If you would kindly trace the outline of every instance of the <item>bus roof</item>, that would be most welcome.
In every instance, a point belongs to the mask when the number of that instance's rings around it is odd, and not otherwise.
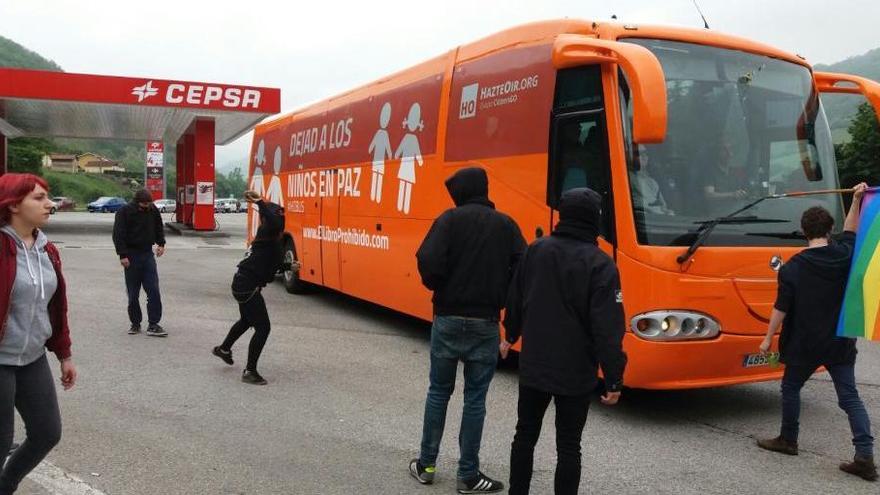
[[[453,49],[457,53],[455,62],[460,63],[511,47],[535,45],[548,42],[560,34],[578,34],[611,40],[631,38],[664,39],[732,49],[776,58],[811,68],[804,58],[769,45],[747,39],[710,30],[683,27],[564,19],[534,22],[510,28]],[[442,55],[340,94],[335,95],[293,111],[283,114],[256,126],[256,134],[267,132],[296,118],[310,116],[324,112],[332,106],[378,93],[383,89],[399,86],[433,74],[446,73],[450,51]]]

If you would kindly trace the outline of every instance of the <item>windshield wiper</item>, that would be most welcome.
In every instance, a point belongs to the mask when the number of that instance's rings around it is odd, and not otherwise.
[[[713,230],[720,224],[736,224],[759,223],[786,223],[790,221],[785,219],[764,218],[760,218],[756,216],[739,217],[733,216],[727,216],[701,222],[702,226],[698,230],[699,234],[685,253],[677,257],[677,263],[682,264],[689,260],[695,253],[705,242]]]
[[[760,219],[756,217],[746,217],[734,218],[740,213],[751,208],[764,201],[770,199],[776,199],[826,194],[852,193],[852,189],[827,189],[825,190],[794,192],[775,194],[762,197],[728,215],[703,222],[697,222],[703,224],[700,233],[685,253],[677,257],[677,262],[681,265],[691,258],[699,247],[703,244],[710,233],[718,224],[725,223],[731,223],[731,219],[737,221],[752,218],[746,222],[753,222],[757,223],[764,222],[768,223],[781,221],[774,219]]]
[[[802,240],[805,238],[802,232],[798,231],[793,231],[791,232],[748,232],[744,234],[748,236],[767,237],[780,239],[793,240]]]
[[[772,195],[762,197],[727,215],[703,222],[698,232],[700,233],[689,247],[686,252],[677,257],[676,261],[680,264],[686,263],[705,242],[709,235],[719,224],[726,223],[765,223],[778,222],[778,219],[761,219],[757,217],[735,217],[739,214],[768,199],[773,199],[787,196],[783,195]],[[780,220],[785,222],[788,220]]]

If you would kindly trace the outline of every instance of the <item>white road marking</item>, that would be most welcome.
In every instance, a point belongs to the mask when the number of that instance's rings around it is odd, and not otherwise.
[[[36,483],[53,495],[105,495],[104,492],[92,487],[83,480],[76,476],[67,472],[51,463],[47,461],[44,461],[28,475],[28,479]]]

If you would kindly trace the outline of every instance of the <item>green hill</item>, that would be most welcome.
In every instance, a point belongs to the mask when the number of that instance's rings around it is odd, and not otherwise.
[[[835,136],[835,142],[844,142],[849,140],[847,129],[858,109],[859,105],[866,100],[860,95],[847,95],[825,94],[822,98],[828,119]],[[816,65],[814,69],[818,71],[847,73],[868,78],[880,82],[880,47],[860,55],[829,65]]]
[[[62,71],[61,67],[54,62],[43,57],[35,52],[31,51],[9,39],[0,36],[0,67],[10,67],[58,71]]]
[[[102,196],[119,196],[130,200],[132,193],[128,188],[109,178],[98,175],[81,173],[75,174],[60,172],[44,171],[43,175],[49,184],[51,195],[69,197],[75,200],[78,209],[83,208],[89,203]]]
[[[27,171],[37,171],[33,155],[51,152],[78,154],[86,152],[93,152],[118,161],[130,172],[143,173],[146,156],[144,145],[125,141],[66,139],[44,139],[23,138],[10,141],[10,162],[12,170]],[[61,71],[63,70],[58,64],[42,56],[7,38],[0,36],[0,67],[9,67]],[[174,167],[174,153],[169,153],[166,157],[166,164]],[[19,151],[25,148],[29,151],[26,161]],[[108,195],[113,195],[108,191]]]

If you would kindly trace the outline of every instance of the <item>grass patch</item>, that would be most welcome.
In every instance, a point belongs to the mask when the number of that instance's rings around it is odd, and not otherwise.
[[[127,199],[131,199],[133,192],[127,187],[120,184],[114,180],[99,175],[80,173],[75,174],[60,172],[44,171],[44,176],[49,184],[52,196],[63,196],[72,198],[76,201],[77,209],[83,208],[89,203],[102,196],[118,196]]]

